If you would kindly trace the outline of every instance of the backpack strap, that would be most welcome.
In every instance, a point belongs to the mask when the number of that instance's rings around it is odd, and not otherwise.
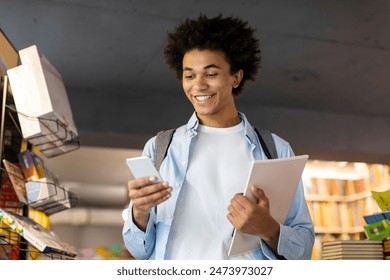
[[[259,130],[254,127],[254,129],[256,133],[257,134],[263,150],[268,159],[274,159],[278,158],[276,147],[272,137],[272,133],[266,130]]]
[[[154,159],[154,163],[157,169],[158,171],[160,167],[162,162],[166,156],[168,148],[172,140],[173,135],[175,131],[175,129],[168,129],[170,130],[166,130],[158,132],[156,136],[154,154],[155,152]]]
[[[162,162],[167,155],[167,151],[172,140],[173,135],[176,129],[171,129],[158,132],[156,137],[155,144],[155,158],[154,162],[157,169],[159,170]],[[258,137],[263,150],[268,159],[274,159],[278,158],[276,147],[274,142],[272,136],[271,132],[264,130],[259,130],[254,127],[254,129]]]

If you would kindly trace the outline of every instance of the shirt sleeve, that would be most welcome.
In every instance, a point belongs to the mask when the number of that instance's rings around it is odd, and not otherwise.
[[[128,211],[127,221],[125,220],[123,229],[122,234],[124,242],[126,247],[134,258],[139,259],[147,259],[151,256],[155,246],[156,234],[155,226],[156,216],[154,209],[151,210],[146,230],[145,232],[138,228],[133,221],[132,208],[131,202]]]
[[[290,209],[284,225],[280,225],[280,229],[277,254],[282,256],[289,260],[307,260],[311,258],[314,241],[314,229],[307,205],[304,197],[302,183],[300,182],[291,207]],[[261,240],[261,247],[264,255],[271,259],[278,259],[279,257],[267,246],[265,242]]]
[[[148,259],[152,254],[154,250],[156,241],[156,230],[155,226],[156,220],[156,213],[153,208],[150,212],[150,214],[146,230],[145,232],[138,228],[133,221],[132,204],[131,201],[129,207],[127,210],[127,215],[123,215],[126,217],[124,223],[122,234],[125,245],[128,250],[134,258],[139,259]],[[154,143],[153,138],[146,143],[144,150],[143,155],[149,156],[153,154],[152,152],[154,148]]]

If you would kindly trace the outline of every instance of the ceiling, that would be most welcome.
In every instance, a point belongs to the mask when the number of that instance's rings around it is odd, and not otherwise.
[[[260,39],[263,58],[261,70],[255,82],[246,84],[245,92],[237,101],[239,110],[246,113],[252,124],[275,132],[290,142],[296,153],[308,153],[312,158],[379,162],[390,163],[390,0],[309,0],[239,1],[169,0],[165,1],[95,0],[28,0],[10,1],[0,0],[0,27],[18,50],[35,44],[62,75],[78,129],[82,148],[65,156],[49,160],[58,173],[69,173],[65,179],[69,181],[82,180],[107,183],[118,177],[116,184],[127,178],[128,174],[116,177],[100,171],[111,164],[111,169],[124,168],[122,157],[130,149],[135,149],[137,154],[147,139],[158,131],[186,123],[192,112],[192,108],[182,92],[180,84],[165,64],[162,55],[166,34],[187,17],[195,17],[202,13],[211,16],[220,14],[241,17],[257,30],[256,34]],[[94,166],[96,179],[72,176],[80,168],[74,161]],[[101,153],[102,157],[86,162],[87,153]],[[120,160],[104,161],[105,156],[116,154],[121,155]],[[70,162],[64,164],[66,157]]]

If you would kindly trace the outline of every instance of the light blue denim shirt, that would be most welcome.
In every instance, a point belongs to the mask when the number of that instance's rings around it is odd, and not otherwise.
[[[171,198],[158,206],[158,211],[151,210],[146,232],[139,229],[132,221],[132,204],[130,203],[128,210],[128,219],[125,221],[122,233],[125,245],[131,254],[137,259],[165,259],[166,253],[166,247],[177,202],[186,174],[190,149],[190,144],[193,137],[196,137],[199,121],[194,113],[187,124],[180,127],[176,130],[171,143],[166,157],[160,167],[160,173],[164,181],[168,181],[173,189]],[[312,222],[304,196],[302,182],[300,181],[284,225],[280,225],[280,231],[278,249],[278,254],[283,256],[287,259],[310,259],[314,242],[314,231]],[[244,114],[240,113],[240,117],[244,123],[244,129],[247,142],[254,160],[258,160],[267,159],[262,149],[257,136],[253,128],[247,120]],[[284,140],[273,133],[273,137],[279,158],[290,157],[294,155],[290,145]],[[260,248],[250,253],[254,259],[277,259],[277,257],[269,247],[260,239]],[[154,152],[155,136],[146,143],[143,154],[154,159]]]

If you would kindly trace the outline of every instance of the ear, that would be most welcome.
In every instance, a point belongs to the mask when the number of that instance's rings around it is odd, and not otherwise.
[[[244,74],[243,70],[239,69],[241,70],[239,70],[235,73],[233,75],[233,87],[236,88],[240,85],[242,79]]]

